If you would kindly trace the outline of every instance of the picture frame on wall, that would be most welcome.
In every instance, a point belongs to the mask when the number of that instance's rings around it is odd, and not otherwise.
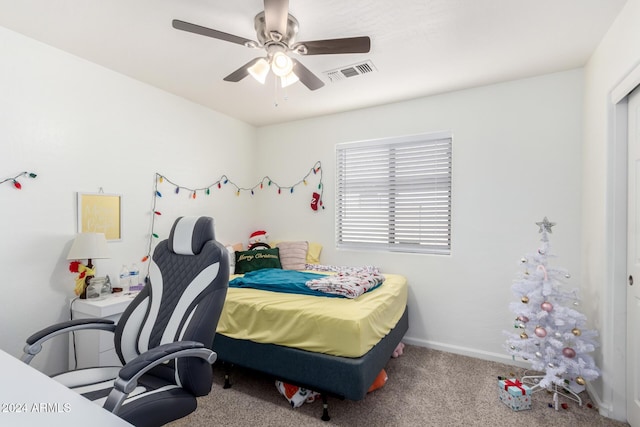
[[[122,196],[118,194],[94,193],[87,193],[77,192],[77,199],[78,223],[78,232],[91,232],[104,233],[107,241],[118,241],[122,240]]]

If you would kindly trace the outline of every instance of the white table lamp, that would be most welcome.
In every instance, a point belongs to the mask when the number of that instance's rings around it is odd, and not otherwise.
[[[94,233],[87,232],[77,234],[66,259],[73,260],[87,259],[88,261],[87,268],[93,268],[92,259],[105,259],[110,258],[110,254],[105,235],[104,233]]]

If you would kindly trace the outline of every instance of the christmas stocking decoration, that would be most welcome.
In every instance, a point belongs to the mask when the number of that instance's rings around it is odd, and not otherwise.
[[[320,196],[317,192],[314,192],[312,196],[312,200],[310,205],[312,210],[317,211],[318,209],[318,207]]]

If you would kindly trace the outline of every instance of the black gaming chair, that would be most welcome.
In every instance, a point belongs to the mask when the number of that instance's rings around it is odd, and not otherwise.
[[[213,219],[206,217],[181,217],[175,221],[168,240],[161,241],[154,251],[149,270],[149,282],[126,309],[117,324],[105,319],[78,319],[52,326],[33,335],[27,339],[22,360],[27,363],[41,350],[42,343],[55,336],[77,330],[96,329],[114,332],[116,351],[124,367],[97,367],[65,372],[53,378],[136,426],[154,426],[164,424],[193,412],[197,408],[196,397],[208,394],[212,386],[212,366],[217,356],[211,349],[215,332],[227,292],[229,276],[228,250],[214,239]]]

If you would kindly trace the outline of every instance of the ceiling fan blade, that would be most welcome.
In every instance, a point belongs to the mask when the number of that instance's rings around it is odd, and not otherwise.
[[[252,60],[227,76],[222,80],[232,82],[238,82],[244,78],[249,75],[248,69],[262,58],[258,57]]]
[[[321,80],[297,60],[292,57],[293,67],[293,72],[306,87],[312,91],[320,88],[325,85]]]
[[[276,32],[282,36],[284,36],[287,32],[287,25],[289,6],[289,0],[264,0],[264,8],[266,29],[267,33]]]
[[[175,19],[172,22],[172,26],[177,29],[222,40],[242,45],[252,44],[251,43],[255,44],[255,42],[251,40],[205,27]]]
[[[300,54],[307,55],[339,54],[358,53],[369,53],[371,44],[369,36],[361,36],[361,37],[308,41],[295,43],[292,47],[293,50],[297,50]],[[306,53],[304,50],[306,47]]]

